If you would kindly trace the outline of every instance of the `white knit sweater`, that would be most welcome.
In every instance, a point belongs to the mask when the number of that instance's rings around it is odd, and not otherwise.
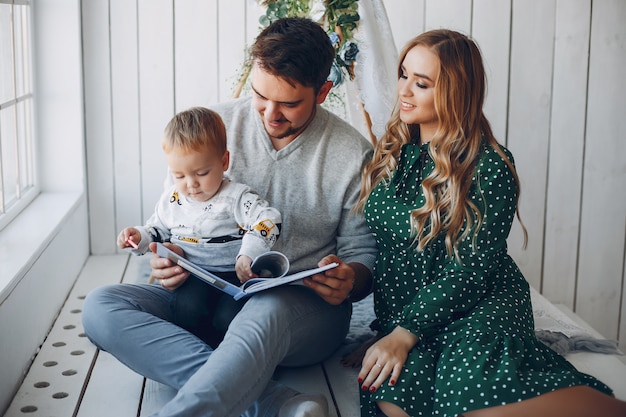
[[[246,185],[233,182],[225,177],[218,192],[209,200],[202,202],[192,200],[177,192],[174,186],[167,188],[157,203],[153,214],[144,226],[136,226],[142,235],[138,249],[132,251],[137,254],[144,254],[148,249],[148,244],[153,241],[169,241],[183,248],[186,257],[193,262],[215,271],[233,271],[237,256],[246,255],[253,259],[272,248],[280,234],[281,214]]]

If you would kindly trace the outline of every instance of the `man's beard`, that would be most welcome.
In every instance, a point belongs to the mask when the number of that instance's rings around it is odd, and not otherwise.
[[[271,138],[281,140],[279,139],[284,139],[293,135],[301,131],[301,128],[292,128],[294,127],[290,128],[286,131],[277,135],[273,135],[269,133],[266,128],[266,131]]]

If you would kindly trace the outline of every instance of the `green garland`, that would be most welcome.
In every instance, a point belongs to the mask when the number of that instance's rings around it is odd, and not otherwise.
[[[354,80],[354,64],[359,51],[357,44],[353,41],[354,33],[358,26],[360,18],[358,11],[358,0],[258,0],[259,4],[266,8],[266,13],[258,19],[262,29],[278,19],[288,17],[307,17],[320,24],[328,34],[335,51],[335,57],[329,78],[337,86],[343,82],[345,77]],[[236,87],[233,96],[238,97],[249,75],[251,63],[248,57],[243,65],[241,73]]]

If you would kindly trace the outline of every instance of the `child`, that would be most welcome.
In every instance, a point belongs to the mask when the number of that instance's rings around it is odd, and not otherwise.
[[[121,231],[116,241],[120,248],[130,248],[134,254],[143,254],[148,251],[149,243],[169,241],[183,248],[186,258],[212,271],[223,272],[235,271],[240,282],[244,282],[255,275],[250,271],[250,264],[255,257],[271,249],[280,234],[281,216],[278,210],[272,207],[246,185],[231,181],[223,175],[229,165],[229,154],[226,143],[226,133],[224,123],[218,114],[206,108],[195,107],[177,114],[167,125],[162,145],[174,184],[166,189],[156,205],[155,211],[145,226],[129,227]]]

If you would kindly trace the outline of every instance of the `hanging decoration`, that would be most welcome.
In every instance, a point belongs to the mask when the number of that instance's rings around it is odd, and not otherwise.
[[[357,29],[360,18],[358,11],[358,0],[258,0],[259,4],[266,8],[266,13],[260,17],[259,22],[262,30],[277,19],[288,17],[307,17],[316,22],[327,32],[335,51],[335,56],[329,77],[336,87],[341,85],[346,78],[354,80],[354,66],[359,49],[357,44],[354,40],[354,33]],[[251,70],[251,63],[248,56],[243,64],[238,81],[233,93],[234,98],[239,97],[243,87],[246,83]]]

